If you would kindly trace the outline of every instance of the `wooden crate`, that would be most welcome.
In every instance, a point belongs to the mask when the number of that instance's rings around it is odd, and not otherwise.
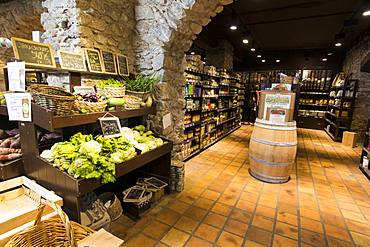
[[[53,193],[53,192],[46,189],[26,177],[22,176],[2,182],[0,182],[0,246],[3,246],[10,237],[24,229],[32,225],[34,220],[35,220],[41,203],[46,200],[56,203],[62,206],[63,202],[62,198]],[[53,209],[47,206],[46,206],[43,212],[44,219],[49,218],[55,215]]]

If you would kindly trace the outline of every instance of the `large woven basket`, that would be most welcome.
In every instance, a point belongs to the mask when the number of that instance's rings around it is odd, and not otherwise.
[[[133,109],[137,109],[141,108],[141,103],[143,102],[141,98],[134,96],[130,95],[126,95],[122,97],[125,101],[125,106],[124,104],[125,109],[129,110]]]
[[[45,108],[54,112],[54,115],[58,116],[69,115],[71,112],[75,100],[75,96],[68,92],[66,92],[64,88],[39,84],[34,84],[28,87],[28,91],[32,94],[32,97],[36,104],[41,106],[41,107]]]
[[[77,242],[81,240],[94,233],[92,229],[74,222],[70,221],[67,215],[63,211],[60,206],[54,203],[48,203],[58,214],[60,218],[53,218],[41,221],[41,216],[45,205],[41,206],[37,215],[34,226],[31,227],[13,236],[4,247],[45,247],[43,246],[53,247],[66,246],[77,247]]]
[[[109,97],[119,98],[125,95],[125,87],[97,87],[97,93],[106,97],[111,98]]]
[[[80,100],[76,100],[74,104],[74,107],[76,111],[86,110],[87,113],[94,113],[101,112],[105,112],[107,105],[107,101],[97,102],[89,102]]]
[[[138,92],[127,90],[126,89],[126,94],[128,95],[135,96],[139,98],[140,98],[144,103],[147,99],[151,94],[150,92]]]

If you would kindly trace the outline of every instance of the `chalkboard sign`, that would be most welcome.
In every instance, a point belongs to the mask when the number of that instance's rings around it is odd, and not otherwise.
[[[100,123],[103,135],[103,136],[108,137],[117,137],[121,136],[121,127],[119,119],[116,117],[102,117],[100,118],[99,119]]]
[[[79,53],[64,51],[58,51],[60,65],[62,69],[77,71],[86,71],[86,67],[84,55],[83,53]]]
[[[118,71],[119,74],[123,76],[129,76],[129,70],[127,57],[123,55],[117,55]]]
[[[16,58],[25,61],[26,65],[28,65],[40,67],[55,68],[56,66],[52,49],[50,45],[48,44],[41,43],[28,40],[14,37],[12,37],[13,50]]]
[[[89,71],[97,73],[104,73],[104,68],[102,62],[101,55],[99,51],[99,50],[85,48],[86,56],[88,64]]]
[[[115,54],[111,53],[113,52],[105,51],[101,51],[101,54],[104,66],[105,72],[105,73],[110,74],[115,74],[116,76],[117,72],[116,63]]]

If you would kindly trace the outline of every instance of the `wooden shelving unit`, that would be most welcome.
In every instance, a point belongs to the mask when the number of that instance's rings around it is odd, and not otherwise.
[[[325,115],[326,126],[325,130],[331,138],[335,141],[342,141],[343,132],[350,130],[353,114],[355,102],[356,95],[358,87],[358,80],[350,79],[347,78],[342,86],[335,86],[331,87],[329,96],[328,97],[329,99]]]
[[[244,90],[245,86],[241,84],[238,78],[211,75],[207,73],[187,69],[185,72],[188,76],[186,84],[184,85],[186,94],[185,99],[186,101],[190,100],[193,105],[197,104],[194,108],[184,109],[185,114],[191,115],[191,119],[195,115],[199,116],[200,121],[194,121],[184,124],[185,134],[192,133],[192,135],[185,139],[183,143],[183,149],[190,146],[192,150],[183,155],[183,160],[187,160],[194,156],[221,139],[219,136],[223,136],[233,130],[240,126],[244,103],[244,98],[239,98],[239,90]],[[212,94],[206,93],[213,90]],[[220,115],[224,116],[221,121]],[[210,104],[214,107],[209,108]]]
[[[364,140],[363,147],[361,154],[361,156],[359,168],[370,181],[370,167],[366,168],[362,167],[362,163],[365,156],[366,157],[370,158],[370,115],[368,119],[367,131],[365,134]]]

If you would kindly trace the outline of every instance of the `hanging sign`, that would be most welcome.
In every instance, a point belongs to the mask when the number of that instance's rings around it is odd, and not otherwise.
[[[75,93],[77,93],[83,95],[91,93],[95,93],[95,88],[92,86],[74,86],[73,88]]]
[[[129,76],[129,71],[128,60],[126,56],[122,55],[117,55],[117,61],[118,69],[118,73],[122,76]]]
[[[121,127],[119,119],[113,115],[109,113],[106,113],[103,117],[99,118],[100,123],[103,135],[103,136],[108,137],[117,137],[121,136]]]
[[[83,53],[79,53],[64,51],[58,51],[59,60],[61,68],[63,69],[75,71],[87,71],[86,66],[84,55]]]
[[[12,37],[13,50],[16,58],[25,61],[26,65],[28,65],[40,67],[55,68],[56,66],[52,49],[50,45],[19,38]]]
[[[101,51],[101,55],[104,67],[104,69],[105,73],[110,74],[117,74],[117,70],[115,54],[111,53],[113,52],[105,51]]]
[[[4,94],[6,101],[7,108],[8,112],[8,116],[10,121],[24,121],[31,122],[31,94],[29,93],[7,93],[5,94]]]
[[[93,49],[85,48],[86,57],[88,64],[89,71],[97,73],[104,73],[104,68],[102,62],[101,54],[100,54],[99,50]]]
[[[25,91],[25,62],[8,62],[7,65],[8,79],[9,87],[9,91]]]

